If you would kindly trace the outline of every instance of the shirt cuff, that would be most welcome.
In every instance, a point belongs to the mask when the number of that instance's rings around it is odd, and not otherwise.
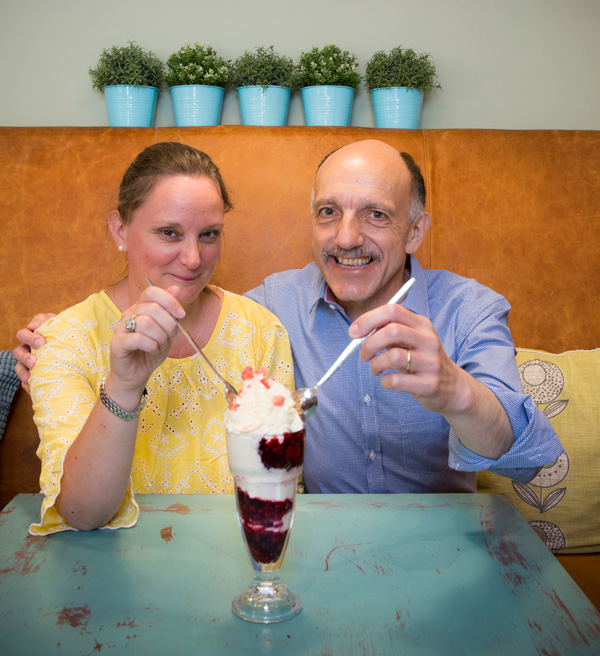
[[[474,471],[487,470],[503,476],[515,479],[523,483],[529,482],[535,475],[538,468],[557,459],[564,451],[559,439],[547,418],[535,405],[530,397],[526,397],[523,406],[527,419],[526,427],[519,436],[516,436],[514,444],[509,451],[497,459],[488,459],[473,452],[463,445],[454,430],[450,429],[449,438],[449,466],[453,469],[460,471]]]

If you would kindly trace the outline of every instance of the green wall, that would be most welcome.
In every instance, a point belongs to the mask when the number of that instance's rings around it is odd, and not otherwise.
[[[426,97],[421,128],[592,129],[600,129],[600,85],[598,71],[600,63],[600,0],[424,0],[301,0],[293,3],[282,0],[231,0],[227,2],[192,0],[4,0],[0,6],[0,124],[8,126],[58,125],[107,125],[104,97],[92,89],[87,68],[95,64],[102,48],[135,40],[164,60],[187,41],[210,44],[224,57],[234,59],[246,49],[273,44],[278,52],[297,58],[299,50],[332,42],[358,55],[363,73],[365,63],[374,51],[401,45],[432,54],[443,89]],[[352,125],[370,127],[374,125],[369,95],[361,85],[354,104]],[[159,97],[156,126],[174,125],[170,96],[167,89]],[[236,92],[226,93],[222,124],[241,123]],[[300,94],[293,94],[288,125],[304,125]]]

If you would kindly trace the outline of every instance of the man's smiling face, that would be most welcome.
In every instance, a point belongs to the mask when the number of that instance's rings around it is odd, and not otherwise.
[[[380,141],[363,141],[351,144],[331,154],[321,166],[315,180],[312,209],[313,215],[313,257],[334,296],[352,319],[365,312],[386,303],[403,283],[406,255],[416,250],[412,228],[409,224],[408,211],[411,194],[411,175],[397,150]]]

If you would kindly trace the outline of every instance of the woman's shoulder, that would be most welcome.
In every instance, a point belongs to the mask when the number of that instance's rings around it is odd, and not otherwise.
[[[65,330],[69,332],[75,330],[79,332],[88,332],[92,330],[108,330],[112,333],[113,328],[120,319],[120,313],[105,291],[92,294],[79,303],[68,308],[46,322],[37,330],[46,337],[59,334],[64,334]]]
[[[33,371],[33,378],[39,383],[44,380],[50,384],[57,381],[56,371],[58,367],[63,372],[65,378],[84,378],[89,381],[104,371],[110,355],[110,348],[114,327],[119,319],[119,312],[105,293],[101,292],[92,295],[80,303],[65,310],[42,325],[37,331],[45,337],[46,342],[36,353],[37,363]]]
[[[222,290],[224,297],[224,308],[226,312],[234,312],[239,315],[246,318],[254,324],[259,323],[283,329],[282,323],[276,315],[266,308],[257,302],[247,297],[226,290]]]

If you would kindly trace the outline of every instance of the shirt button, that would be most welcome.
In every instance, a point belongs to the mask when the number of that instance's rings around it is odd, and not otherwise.
[[[337,307],[333,304],[329,304],[329,308],[333,310],[337,309],[335,308]]]
[[[366,404],[369,404],[371,399],[369,395],[365,395],[364,399],[363,399]]]
[[[369,454],[369,458],[372,460],[376,459],[376,454],[372,449]]]

